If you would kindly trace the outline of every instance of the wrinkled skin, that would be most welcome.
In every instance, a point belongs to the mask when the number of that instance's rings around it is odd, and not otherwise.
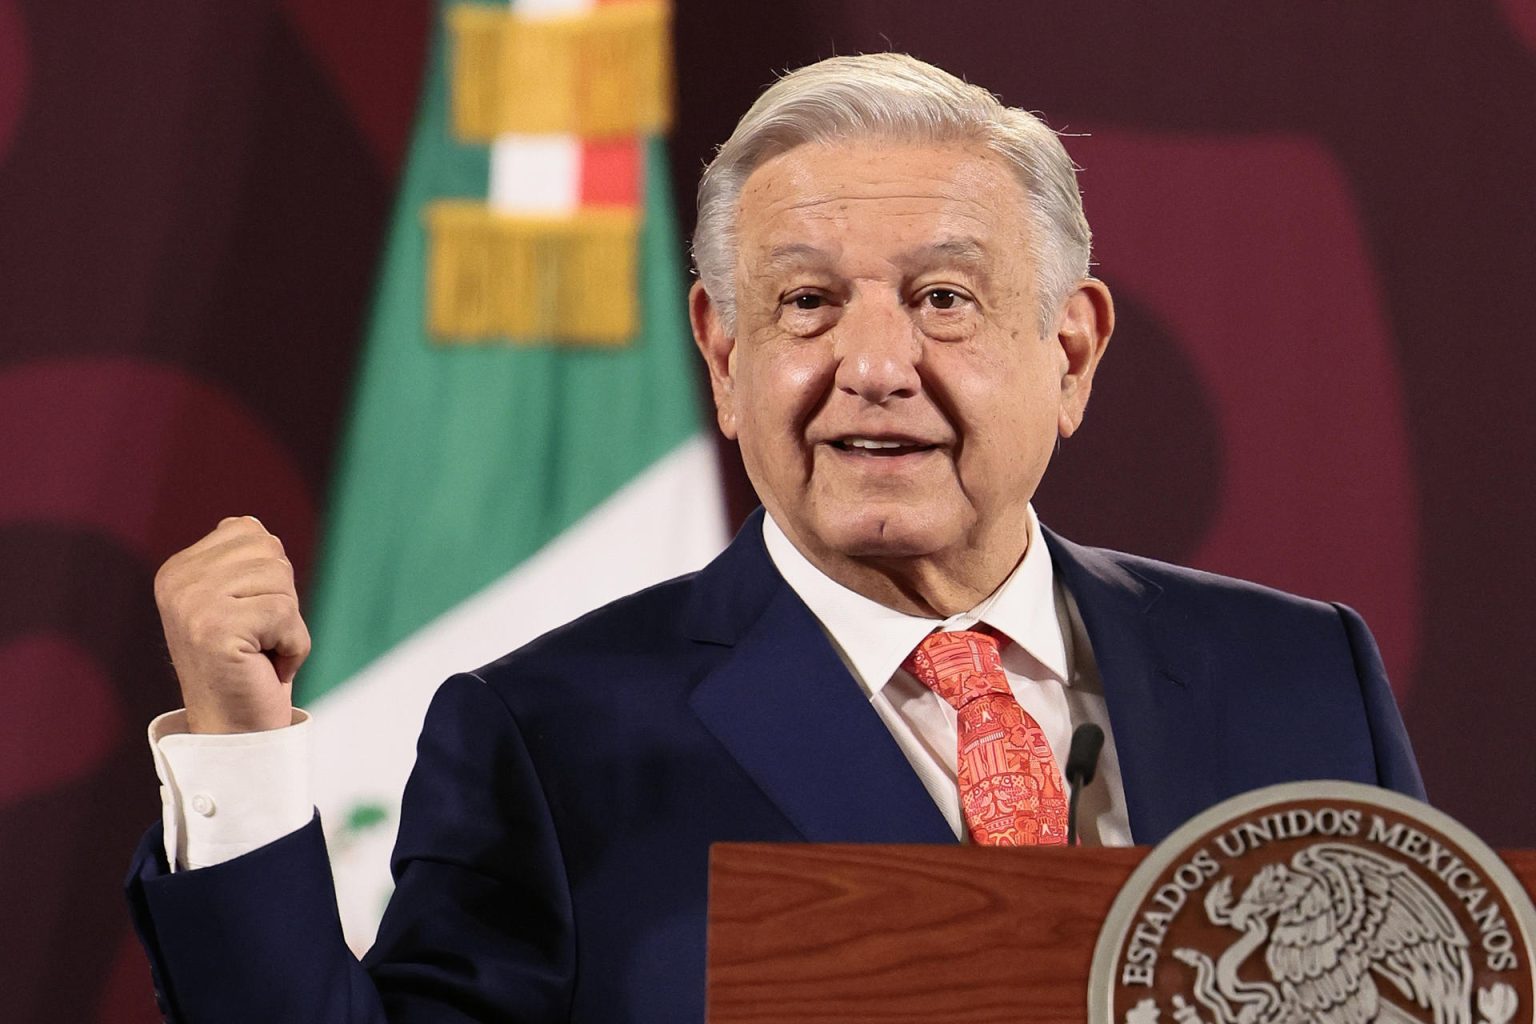
[[[799,550],[831,578],[879,602],[914,614],[947,615],[974,606],[1001,583],[1023,555],[1028,536],[1026,510],[1057,443],[1080,427],[1097,365],[1114,326],[1109,292],[1098,280],[1084,279],[1055,307],[1042,337],[1027,196],[1004,163],[982,149],[869,140],[796,148],[761,165],[746,182],[738,212],[737,323],[729,330],[703,287],[695,285],[690,304],[695,337],[709,368],[720,428],[739,442],[746,470],[765,506]]]

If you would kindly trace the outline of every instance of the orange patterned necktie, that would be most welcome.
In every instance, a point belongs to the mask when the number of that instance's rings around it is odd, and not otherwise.
[[[931,633],[905,661],[903,667],[956,709],[958,730],[958,786],[963,818],[974,842],[982,846],[1065,845],[1067,833],[1067,800],[1054,756],[1040,725],[1017,704],[1001,665],[1001,646],[996,636],[975,630]]]

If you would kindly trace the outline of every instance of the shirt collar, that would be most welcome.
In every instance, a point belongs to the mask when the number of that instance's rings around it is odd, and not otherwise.
[[[882,689],[921,640],[932,631],[966,629],[982,622],[1005,635],[1060,682],[1069,683],[1067,653],[1056,600],[1054,570],[1032,505],[1027,511],[1029,542],[1023,559],[998,589],[971,610],[943,619],[912,616],[887,607],[845,587],[825,575],[798,550],[768,514],[763,519],[763,536],[770,558],[787,583],[815,615],[864,688],[872,694]]]

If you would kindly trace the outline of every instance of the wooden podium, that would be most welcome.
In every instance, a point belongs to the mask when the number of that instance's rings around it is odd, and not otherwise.
[[[719,844],[711,852],[707,1013],[708,1024],[984,1024],[1084,1024],[1090,961],[1101,925],[1121,886],[1150,848],[1004,850],[965,846]],[[1528,891],[1536,890],[1536,851],[1500,851]]]

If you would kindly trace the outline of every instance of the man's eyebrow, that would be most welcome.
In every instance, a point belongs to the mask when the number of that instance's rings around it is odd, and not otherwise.
[[[968,236],[942,240],[912,248],[901,254],[898,261],[905,268],[920,268],[940,264],[958,265],[974,273],[984,275],[992,263],[990,252],[979,240]]]
[[[769,251],[763,260],[763,269],[772,272],[795,268],[811,264],[826,264],[831,262],[831,254],[819,247],[808,243],[784,243],[776,246]]]

